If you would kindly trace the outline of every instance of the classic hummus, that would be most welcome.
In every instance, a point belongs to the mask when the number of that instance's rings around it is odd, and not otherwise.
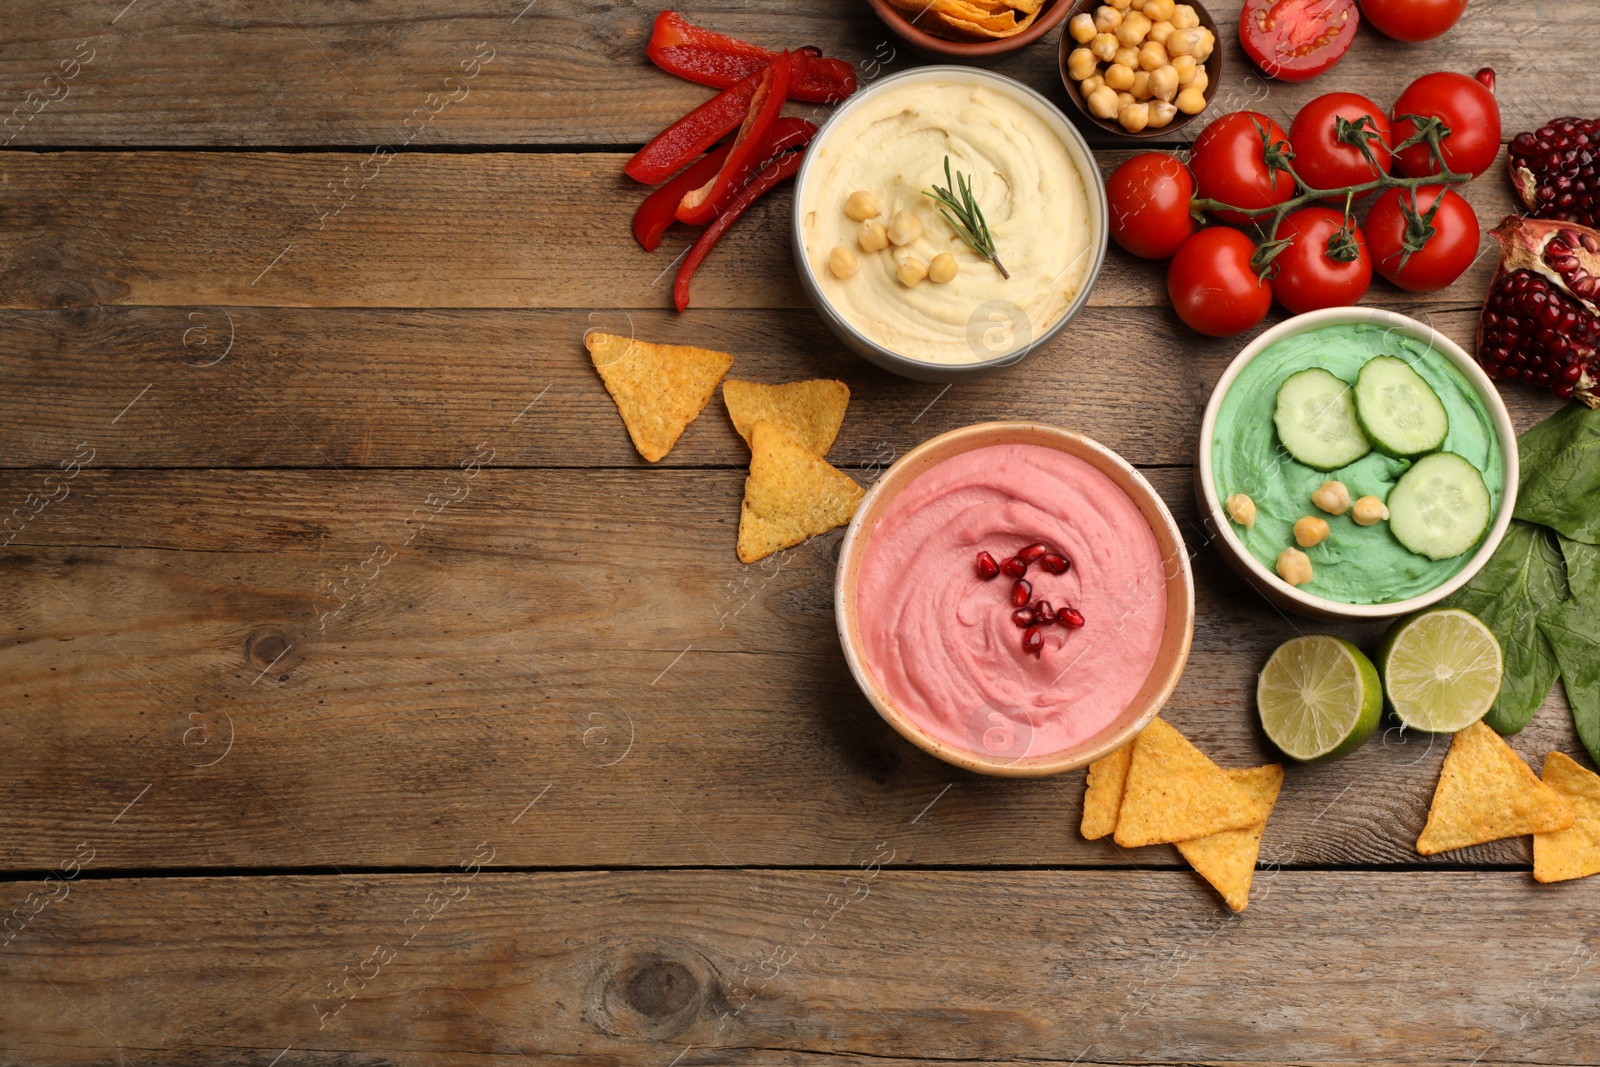
[[[1092,259],[1086,184],[1061,139],[1027,101],[975,76],[972,80],[914,82],[885,90],[839,116],[812,151],[801,196],[804,253],[827,301],[851,325],[884,348],[913,359],[948,365],[990,360],[1024,348],[1058,321],[1079,293]],[[967,175],[1009,280],[959,236],[925,191],[948,185],[943,166],[948,155],[952,171]],[[868,252],[858,242],[863,223],[845,214],[846,199],[860,189],[876,196],[885,225],[906,209],[920,220],[922,236],[906,246]],[[944,284],[928,279],[908,288],[896,274],[901,257],[910,253],[926,264],[945,251],[954,256],[960,272]],[[829,267],[830,251],[845,246],[860,264],[855,276],[840,278]]]
[[[1154,534],[1136,504],[1106,476],[1081,459],[1044,446],[1009,444],[973,449],[935,465],[906,485],[873,529],[863,554],[857,590],[859,626],[866,665],[894,706],[927,733],[959,748],[991,755],[1042,756],[1067,748],[1099,732],[1129,705],[1153,667],[1163,634],[1167,600],[1163,564]],[[1008,594],[1013,581],[1004,575],[984,581],[973,566],[980,550],[1002,559],[1038,541],[1063,551],[1073,565],[1059,576],[1034,566],[1026,573],[1036,597],[1083,612],[1083,627],[1046,626],[1040,654],[1025,653]]]

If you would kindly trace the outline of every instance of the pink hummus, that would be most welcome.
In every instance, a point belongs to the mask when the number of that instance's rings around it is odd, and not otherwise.
[[[902,490],[872,532],[863,556],[858,584],[859,625],[866,664],[894,706],[929,734],[961,749],[994,755],[1041,756],[1072,746],[1104,728],[1129,704],[1151,671],[1163,634],[1166,600],[1162,561],[1154,534],[1134,502],[1101,472],[1075,456],[1037,445],[995,445],[960,454],[925,471]],[[1087,620],[1080,630],[1048,625],[1039,657],[1024,652],[1009,597],[1013,580],[1003,575],[985,582],[975,574],[976,554],[984,549],[1000,561],[1035,541],[1050,544],[1070,558],[1071,569],[1057,577],[1035,564],[1027,573],[1035,598],[1079,609]]]

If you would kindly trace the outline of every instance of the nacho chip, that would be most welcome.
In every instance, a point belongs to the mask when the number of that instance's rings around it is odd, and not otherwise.
[[[850,521],[865,492],[856,482],[796,441],[789,433],[773,422],[761,420],[752,428],[752,457],[743,500],[737,544],[739,560],[750,563]]]
[[[656,344],[596,331],[585,335],[585,343],[594,364],[619,411],[638,452],[648,461],[657,462],[670,451],[685,428],[697,417],[732,364],[731,354],[690,346]]]
[[[1189,840],[1228,830],[1245,828],[1264,820],[1267,813],[1236,782],[1165,721],[1157,717],[1136,739],[1114,836],[1116,844],[1125,847]]]
[[[1234,912],[1245,911],[1266,823],[1265,818],[1247,828],[1225,831],[1195,840],[1176,842],[1177,848],[1194,869],[1221,894],[1228,907]],[[1282,784],[1284,773],[1280,765],[1272,764],[1250,769],[1230,769],[1224,772],[1270,815]]]
[[[749,445],[751,433],[756,422],[766,420],[781,426],[802,445],[819,456],[825,456],[836,437],[842,423],[850,396],[849,388],[840,381],[821,379],[773,385],[729,379],[722,386],[725,404],[737,432]]]
[[[1081,827],[1084,839],[1095,840],[1115,832],[1128,770],[1136,740],[1127,743],[1112,753],[1093,762],[1088,769]]]
[[[1573,815],[1559,795],[1535,776],[1527,765],[1494,730],[1480,721],[1456,734],[1445,758],[1427,823],[1415,846],[1420,855],[1429,855],[1523,834],[1536,834],[1567,829],[1573,825]]]
[[[1543,782],[1560,795],[1574,814],[1574,823],[1569,829],[1537,834],[1533,837],[1535,880],[1545,883],[1578,878],[1600,872],[1600,776],[1584,768],[1563,753],[1553,751],[1547,755],[1543,770]]]

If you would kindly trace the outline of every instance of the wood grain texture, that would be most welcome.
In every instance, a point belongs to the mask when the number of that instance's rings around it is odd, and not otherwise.
[[[743,471],[504,471],[488,465],[434,516],[427,500],[455,493],[440,471],[84,471],[0,553],[0,612],[11,635],[0,647],[0,750],[9,753],[0,799],[0,869],[40,869],[138,799],[100,846],[106,867],[440,865],[483,818],[513,815],[539,794],[540,834],[508,842],[495,862],[517,865],[840,865],[865,838],[938,802],[904,832],[902,854],[910,863],[1159,866],[1175,861],[1163,849],[1131,853],[1078,837],[1082,773],[1029,783],[974,778],[920,753],[881,723],[851,682],[833,629],[832,586],[838,531],[758,565],[738,565],[733,552]],[[1529,864],[1529,841],[1520,838],[1424,860],[1414,853],[1446,744],[1394,729],[1335,765],[1291,768],[1268,835],[1287,864]],[[1281,617],[1222,568],[1196,516],[1187,469],[1149,471],[1195,551],[1198,619],[1194,654],[1166,715],[1223,765],[1247,767],[1273,758],[1253,714],[1254,674],[1279,642],[1313,625]],[[1536,766],[1553,747],[1583,759],[1560,693],[1512,744]],[[1315,625],[1371,646],[1383,627]],[[0,477],[8,499],[42,476],[22,471]]]
[[[638,248],[629,223],[646,190],[624,176],[622,153],[528,154],[396,154],[379,163],[368,153],[0,153],[0,182],[7,190],[0,221],[9,243],[0,260],[0,308],[52,308],[100,304],[446,308],[670,308],[677,258],[693,240],[690,232],[674,227],[654,254]],[[786,185],[756,205],[711,253],[694,277],[688,322],[707,322],[724,308],[807,308],[789,248],[791,191]],[[1461,280],[1436,294],[1407,294],[1376,278],[1366,303],[1464,307],[1481,305],[1496,259],[1488,229],[1514,210],[1509,182],[1498,166],[1463,192],[1481,221],[1483,254]],[[1165,264],[1138,260],[1113,247],[1089,300],[1095,306],[1166,307]],[[1096,156],[1106,174],[1133,153],[1106,149]]]
[[[466,10],[445,0],[390,3],[200,0],[182,5],[139,3],[124,13],[5,0],[0,17],[11,31],[0,60],[0,115],[40,106],[30,89],[59,97],[16,127],[13,146],[398,145],[411,133],[405,122],[485,40],[496,52],[465,94],[419,130],[415,144],[638,145],[710,94],[650,65],[642,50],[659,3],[542,0],[523,15],[527,0],[503,0]],[[1250,106],[1286,123],[1304,101],[1333,88],[1367,94],[1386,108],[1411,77],[1436,69],[1471,72],[1486,64],[1498,70],[1508,134],[1572,111],[1560,102],[1593,74],[1584,50],[1570,47],[1572,33],[1590,16],[1587,0],[1542,0],[1533,6],[1501,0],[1477,0],[1471,15],[1444,36],[1419,47],[1388,40],[1365,25],[1334,76],[1294,85],[1265,81],[1249,67],[1234,32],[1241,0],[1213,0],[1227,71],[1211,115]],[[908,68],[916,62],[859,0],[829,0],[798,6],[774,0],[729,0],[689,11],[694,20],[773,48],[813,44],[858,66],[865,79]],[[1057,33],[995,66],[1070,109],[1057,69]],[[40,83],[86,41],[93,60],[63,87]],[[1202,125],[1197,121],[1179,135],[1192,140]]]
[[[973,1062],[1191,1064],[1596,1063],[1596,966],[1590,931],[1556,917],[1593,902],[1593,884],[1535,887],[1524,873],[1259,872],[1249,911],[1229,917],[1195,876],[1180,872],[914,872],[898,870],[903,823],[864,840],[847,869],[810,872],[627,872],[319,877],[78,881],[4,949],[0,988],[10,1021],[0,1046],[12,1062],[215,1064],[423,1064],[835,1064]],[[451,867],[541,828],[491,818],[457,843]],[[20,899],[29,885],[5,883],[7,896]]]

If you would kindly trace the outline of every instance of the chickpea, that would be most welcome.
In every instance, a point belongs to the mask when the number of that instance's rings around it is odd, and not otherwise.
[[[848,197],[844,209],[847,216],[856,221],[864,221],[878,215],[880,210],[878,201],[875,195],[869,191],[863,190],[857,190]]]
[[[1326,480],[1311,495],[1311,502],[1322,511],[1337,516],[1343,515],[1351,507],[1351,496],[1349,490],[1342,482],[1335,480]]]
[[[1313,570],[1310,558],[1301,550],[1291,547],[1283,550],[1276,559],[1276,570],[1280,577],[1290,586],[1298,586],[1309,582],[1313,576]]]
[[[1309,548],[1321,543],[1329,537],[1330,527],[1326,520],[1319,517],[1305,516],[1296,521],[1293,527],[1293,532],[1296,542],[1303,548]]]
[[[1135,103],[1121,109],[1118,115],[1118,120],[1125,130],[1131,133],[1136,133],[1147,127],[1149,118],[1149,105],[1144,103]]]
[[[1253,528],[1256,521],[1256,507],[1252,498],[1242,493],[1236,493],[1229,496],[1225,502],[1225,507],[1230,517],[1234,522],[1247,528]]]
[[[1148,128],[1160,128],[1166,126],[1176,117],[1177,109],[1173,103],[1160,99],[1150,101],[1150,113]]]
[[[1163,44],[1170,57],[1193,56],[1199,42],[1197,32],[1193,30],[1175,30]]]
[[[1166,50],[1160,43],[1153,41],[1148,41],[1141,48],[1139,52],[1140,67],[1146,71],[1153,71],[1167,64],[1168,58]]]
[[[1198,67],[1192,56],[1173,56],[1169,55],[1169,63],[1177,73],[1179,84],[1185,86],[1192,80]]]
[[[1081,47],[1072,51],[1068,59],[1068,73],[1075,80],[1087,79],[1095,74],[1098,67],[1098,61],[1094,54],[1086,47]]]
[[[928,274],[928,266],[920,259],[913,255],[907,255],[899,260],[897,268],[897,279],[908,288],[917,286]]]
[[[1178,110],[1187,115],[1193,115],[1201,113],[1206,107],[1206,100],[1203,92],[1192,87],[1183,89],[1177,96],[1174,102]]]
[[[1093,24],[1097,32],[1108,33],[1115,31],[1121,24],[1123,20],[1123,15],[1121,11],[1113,7],[1107,6],[1100,6],[1093,14]]]
[[[1164,21],[1158,21],[1153,24],[1149,34],[1147,40],[1159,43],[1164,43],[1167,38],[1175,30],[1170,22]]]
[[[1139,52],[1138,48],[1118,48],[1111,62],[1123,65],[1132,71],[1140,69]]]
[[[1118,106],[1118,93],[1107,85],[1097,90],[1087,99],[1086,103],[1092,115],[1104,119],[1111,119],[1117,114]]]
[[[1095,76],[1082,80],[1079,84],[1081,94],[1085,100],[1097,89],[1101,87],[1105,84],[1104,79],[1101,75],[1097,74]]]
[[[1203,68],[1197,69],[1194,78],[1184,87],[1195,89],[1203,93],[1206,91],[1209,85],[1209,78],[1206,72]]]
[[[863,252],[872,253],[880,251],[887,247],[889,242],[886,227],[882,222],[875,219],[863,223],[859,233],[858,243]]]
[[[1205,62],[1213,52],[1215,45],[1215,38],[1211,31],[1202,26],[1193,31],[1200,35],[1197,43],[1193,52],[1197,62]]]
[[[1069,22],[1068,31],[1073,40],[1080,44],[1087,44],[1094,39],[1098,31],[1093,16],[1085,11],[1077,15]]]
[[[1110,33],[1099,33],[1088,46],[1092,54],[1102,62],[1110,62],[1114,57],[1119,46],[1118,38]]]
[[[1119,63],[1108,66],[1103,74],[1104,84],[1117,91],[1127,90],[1132,86],[1134,79],[1134,71],[1125,65]]]
[[[895,215],[888,228],[887,235],[890,242],[897,246],[904,246],[912,243],[922,236],[923,228],[918,217],[909,210],[902,210]]]
[[[859,270],[859,264],[853,253],[845,245],[837,245],[830,251],[828,259],[829,269],[834,276],[841,279],[847,279],[857,274]]]
[[[1175,0],[1146,0],[1142,13],[1153,22],[1170,20],[1175,11]]]
[[[1190,29],[1198,27],[1200,23],[1197,12],[1190,4],[1176,4],[1173,13],[1169,20],[1175,29]]]
[[[929,280],[941,284],[947,283],[955,278],[960,270],[955,258],[951,253],[945,252],[935,256],[931,262],[927,271]]]
[[[1132,12],[1126,16],[1115,32],[1116,38],[1123,45],[1129,47],[1137,47],[1145,40],[1153,21],[1140,12]]]
[[[1389,512],[1384,502],[1375,496],[1369,495],[1356,500],[1351,509],[1351,516],[1354,522],[1362,526],[1371,526],[1389,518]]]
[[[1138,102],[1130,92],[1124,91],[1117,93],[1117,100],[1116,111],[1119,112],[1124,108],[1132,105]]]
[[[1176,71],[1169,65],[1164,65],[1150,72],[1149,81],[1152,96],[1166,102],[1171,102],[1178,92],[1179,85]]]
[[[1132,0],[1106,0],[1109,5],[1121,11],[1125,11],[1130,7]]]
[[[1141,70],[1134,73],[1133,83],[1129,91],[1136,101],[1147,101],[1152,96],[1149,81],[1150,76],[1148,72]]]

